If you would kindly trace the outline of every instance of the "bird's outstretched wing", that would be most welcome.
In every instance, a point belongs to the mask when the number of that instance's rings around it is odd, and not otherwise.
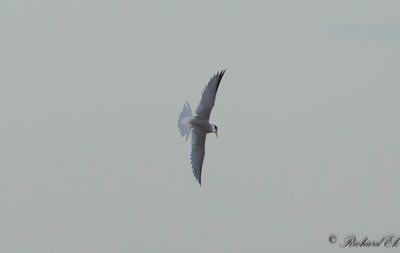
[[[217,91],[220,83],[225,72],[225,70],[223,70],[212,77],[203,91],[201,100],[196,110],[196,118],[206,120],[208,121],[210,117],[211,111],[214,105]]]
[[[192,132],[192,141],[191,162],[194,176],[201,186],[201,178],[202,168],[205,152],[205,147],[206,133],[204,132],[197,131],[193,129]]]

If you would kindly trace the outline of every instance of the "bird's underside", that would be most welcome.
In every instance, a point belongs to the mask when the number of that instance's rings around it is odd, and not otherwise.
[[[208,120],[205,120],[197,118],[197,116],[196,116],[190,120],[190,124],[192,129],[197,131],[207,133],[211,133],[212,131],[212,126],[209,122]]]
[[[225,72],[225,70],[214,75],[210,80],[205,88],[204,88],[201,100],[195,112],[196,114],[194,117],[188,101],[185,105],[178,119],[178,128],[182,136],[187,139],[191,133],[191,142],[192,146],[191,155],[191,163],[194,176],[201,186],[201,177],[205,151],[205,146],[206,134],[214,132],[217,136],[217,127],[209,122],[211,111],[214,105],[217,91],[222,78]]]

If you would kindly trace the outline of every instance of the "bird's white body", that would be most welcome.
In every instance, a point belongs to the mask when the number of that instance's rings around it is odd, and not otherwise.
[[[178,127],[181,133],[182,137],[185,137],[187,141],[189,136],[192,129],[197,132],[202,133],[208,134],[209,133],[217,133],[217,129],[215,125],[214,124],[210,124],[208,120],[198,119],[200,118],[194,117],[193,118],[192,112],[190,106],[188,102],[187,101],[182,112],[178,120]]]
[[[208,121],[203,120],[195,118],[192,118],[190,121],[190,126],[196,130],[196,131],[203,132],[207,134],[208,133],[215,133],[216,131],[216,129],[214,125],[209,123]]]

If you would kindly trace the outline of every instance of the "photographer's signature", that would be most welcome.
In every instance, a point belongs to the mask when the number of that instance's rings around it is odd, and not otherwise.
[[[350,248],[368,248],[383,247],[390,248],[399,247],[400,245],[400,236],[394,235],[386,235],[376,240],[372,240],[367,237],[369,236],[361,237],[363,238],[358,238],[354,235],[350,235],[345,237],[344,238],[338,245],[343,248],[347,247]],[[335,234],[331,234],[328,239],[331,244],[335,244],[338,240]]]

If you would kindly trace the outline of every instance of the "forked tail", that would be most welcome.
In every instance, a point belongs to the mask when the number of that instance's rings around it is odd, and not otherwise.
[[[186,137],[186,141],[187,140],[190,134],[191,128],[190,121],[192,118],[192,111],[188,102],[186,100],[186,103],[185,103],[182,111],[179,116],[178,121],[178,128],[182,136],[182,137]]]

